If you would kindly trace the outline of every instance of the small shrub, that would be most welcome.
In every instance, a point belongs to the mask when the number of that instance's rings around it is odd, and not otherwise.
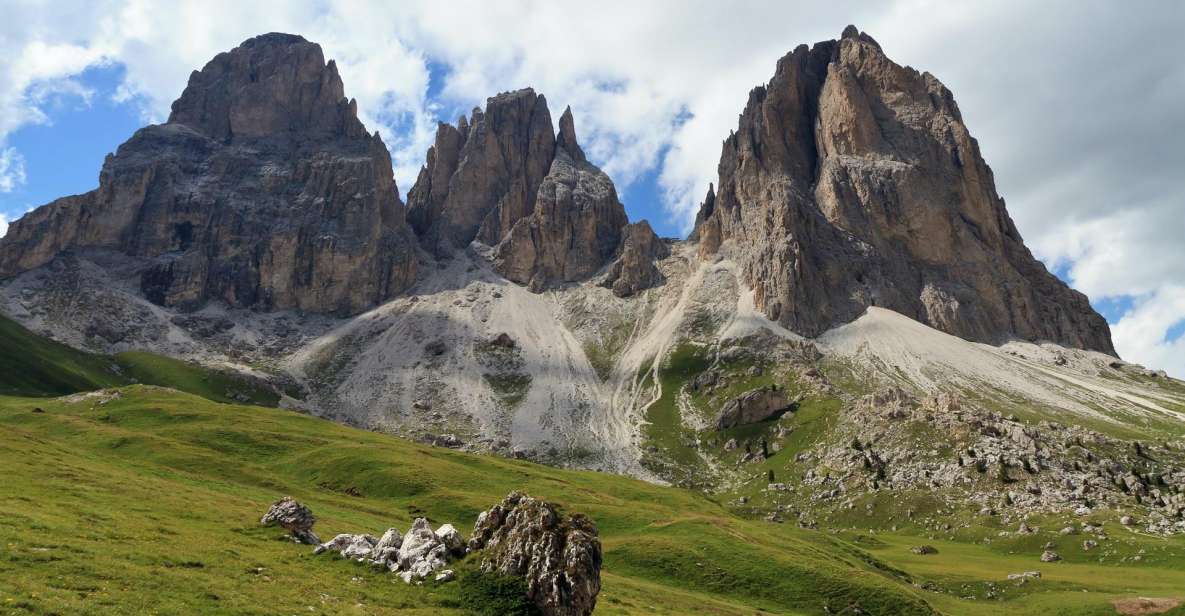
[[[484,574],[479,571],[472,570],[462,574],[458,581],[461,607],[476,616],[539,616],[539,610],[527,597],[527,582],[521,578],[496,574]]]

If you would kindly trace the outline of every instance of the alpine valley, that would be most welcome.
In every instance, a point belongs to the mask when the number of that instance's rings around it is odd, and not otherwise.
[[[274,33],[251,38],[194,72],[165,124],[142,127],[104,161],[97,189],[44,204],[13,223],[0,242],[0,454],[6,476],[0,494],[0,609],[16,613],[123,613],[596,614],[1184,614],[1185,602],[1185,382],[1118,358],[1107,322],[1028,251],[950,91],[935,76],[893,63],[873,38],[849,25],[838,39],[798,47],[778,60],[769,82],[751,90],[687,239],[660,238],[646,221],[630,222],[613,182],[579,145],[579,109],[553,115],[545,96],[529,88],[495,95],[452,124],[440,123],[415,183],[402,196],[382,137],[363,126],[334,62],[301,36]],[[286,495],[268,514],[305,543],[313,523],[342,534],[321,546],[378,566],[316,556],[258,523],[269,504]]]

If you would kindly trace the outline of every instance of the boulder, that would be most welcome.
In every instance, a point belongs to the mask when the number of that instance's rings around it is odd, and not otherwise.
[[[445,524],[434,532],[426,519],[417,518],[405,536],[394,528],[389,528],[380,539],[368,534],[339,534],[330,541],[320,545],[313,551],[316,555],[330,550],[337,552],[343,557],[380,566],[399,573],[399,577],[408,583],[425,578],[436,572],[444,569],[452,559],[465,555],[465,541],[451,524]]]
[[[319,554],[329,551],[338,552],[342,557],[360,561],[369,558],[379,540],[371,535],[363,534],[339,534],[329,541],[319,545],[314,549],[314,554]]]
[[[452,556],[463,556],[467,550],[467,546],[465,541],[458,530],[452,524],[444,524],[437,529],[434,533],[436,538],[448,551]]]
[[[393,564],[398,562],[398,557],[399,549],[402,544],[402,534],[395,528],[389,528],[374,546],[371,552],[370,557],[371,562],[377,565],[390,568]]]
[[[312,530],[315,521],[315,517],[309,508],[290,497],[286,496],[271,505],[269,509],[261,519],[261,524],[267,526],[278,525],[290,532],[294,540],[300,543],[312,545],[320,544],[320,540]]]
[[[554,505],[514,492],[479,516],[469,543],[470,550],[482,550],[481,570],[485,573],[496,573],[526,578],[528,596],[545,616],[587,616],[593,612],[600,587],[600,569],[602,562],[602,551],[598,531],[592,521],[580,514],[563,516]]]
[[[789,400],[785,391],[775,385],[771,385],[746,392],[726,403],[719,412],[715,422],[717,428],[721,430],[740,425],[745,425],[777,418],[786,413],[793,410],[798,404],[798,400]]]
[[[426,578],[433,573],[444,569],[453,557],[463,555],[461,548],[464,544],[463,540],[451,524],[442,525],[435,533],[426,519],[417,518],[403,539],[397,561],[389,567],[400,572],[399,577],[410,584],[413,580]]]
[[[1040,560],[1043,562],[1053,562],[1060,561],[1061,559],[1060,555],[1056,552],[1047,548],[1041,555]]]

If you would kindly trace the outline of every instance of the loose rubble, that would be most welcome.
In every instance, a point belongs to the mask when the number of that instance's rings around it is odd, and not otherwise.
[[[465,555],[467,549],[461,536],[451,524],[444,524],[434,531],[426,518],[417,518],[405,536],[397,528],[389,528],[380,539],[368,534],[339,534],[331,540],[317,546],[313,553],[318,554],[330,551],[339,553],[342,557],[384,568],[397,574],[405,583],[421,580],[439,572],[436,576],[437,581],[449,581],[456,575],[446,568],[449,563]]]
[[[563,516],[554,505],[515,491],[479,516],[468,542],[452,524],[443,524],[433,530],[427,518],[417,518],[405,534],[391,527],[378,537],[368,534],[339,534],[326,542],[315,541],[314,555],[334,552],[345,558],[394,572],[407,584],[420,583],[427,577],[441,583],[456,580],[456,572],[448,566],[473,551],[482,551],[481,572],[526,578],[527,598],[534,602],[544,616],[587,616],[593,612],[600,587],[601,547],[598,530],[590,519],[580,514]],[[302,537],[316,539],[311,530],[314,518],[310,509],[286,496],[274,504],[260,522],[267,525],[280,524]]]
[[[1017,518],[1036,512],[1088,516],[1098,508],[1148,512],[1140,517],[1125,513],[1118,518],[1121,525],[1160,535],[1185,533],[1185,456],[1171,446],[1124,441],[1081,427],[1044,420],[1031,424],[990,411],[949,394],[919,399],[899,389],[888,387],[858,400],[844,415],[836,437],[827,445],[798,455],[800,459],[828,472],[806,471],[803,483],[810,488],[812,503],[842,503],[849,495],[886,489],[944,489],[946,500],[981,504],[981,515],[993,515],[999,510]],[[941,450],[919,451],[911,435],[919,426],[944,436]],[[1037,531],[1022,520],[1015,533],[1028,534]]]

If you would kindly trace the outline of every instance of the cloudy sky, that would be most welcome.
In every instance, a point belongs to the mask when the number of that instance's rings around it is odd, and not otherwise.
[[[142,124],[162,121],[193,69],[248,37],[268,31],[296,32],[319,43],[340,66],[348,95],[357,98],[366,125],[381,132],[392,153],[400,189],[409,190],[438,120],[451,120],[496,92],[531,85],[548,97],[554,114],[570,103],[585,149],[616,181],[632,218],[648,218],[663,235],[683,234],[715,170],[721,141],[734,126],[749,89],[771,77],[776,59],[797,45],[836,37],[848,22],[873,35],[895,61],[932,72],[951,88],[1031,249],[1057,274],[1088,295],[1112,325],[1118,350],[1126,358],[1185,377],[1185,37],[1185,3],[1172,0],[1127,3],[1083,1],[965,3],[921,0],[854,2],[531,1],[465,2],[254,2],[207,0],[194,4],[127,1],[57,2],[7,0],[0,30],[0,231],[33,206],[95,187],[102,158]]]

